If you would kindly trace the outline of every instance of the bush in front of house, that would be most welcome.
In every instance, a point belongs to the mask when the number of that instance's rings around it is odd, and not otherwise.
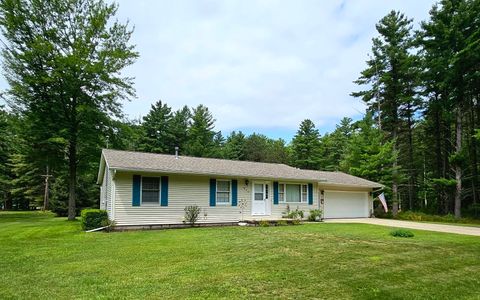
[[[287,226],[288,224],[289,223],[285,220],[278,220],[276,224],[278,226]]]
[[[107,211],[99,209],[94,209],[91,208],[87,209],[83,209],[81,212],[81,226],[83,230],[89,230],[107,226],[109,225],[109,223]]]
[[[300,210],[297,208],[294,210],[290,210],[290,208],[287,204],[287,208],[286,210],[283,214],[283,217],[295,220],[302,220],[304,217],[304,211]]]
[[[262,227],[268,227],[270,226],[270,222],[266,220],[260,220],[258,223],[259,226]]]
[[[394,237],[402,237],[407,238],[414,237],[414,233],[408,230],[402,229],[397,229],[390,232],[390,235]]]
[[[301,220],[299,219],[296,219],[292,220],[291,224],[294,225],[300,225],[301,224]]]
[[[312,209],[314,210],[310,210],[308,217],[308,221],[320,221],[322,217],[322,210],[318,209]]]
[[[184,209],[185,214],[184,215],[184,222],[191,225],[192,226],[194,226],[197,221],[200,214],[200,207],[199,207],[195,205],[191,206],[186,206]]]

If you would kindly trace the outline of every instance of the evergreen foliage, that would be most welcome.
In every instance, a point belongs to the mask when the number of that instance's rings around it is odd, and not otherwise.
[[[5,44],[2,50],[4,73],[9,85],[8,95],[11,106],[23,115],[28,134],[24,136],[31,148],[25,155],[26,161],[46,165],[54,162],[63,169],[68,168],[69,210],[68,216],[70,220],[75,218],[79,174],[92,171],[90,161],[98,159],[100,137],[109,117],[122,115],[120,100],[134,96],[133,83],[132,79],[121,75],[121,71],[127,66],[133,63],[138,55],[128,43],[132,32],[126,25],[112,19],[117,10],[116,4],[107,4],[102,1],[76,0],[70,1],[53,1],[1,0],[0,5],[0,25]]]
[[[311,120],[307,119],[300,124],[300,127],[292,141],[291,147],[292,159],[292,164],[297,167],[305,169],[319,169],[321,160],[320,137],[319,131],[315,127],[314,123]]]
[[[384,184],[387,198],[393,209],[416,210],[438,214],[454,214],[457,219],[464,215],[480,218],[479,145],[480,133],[480,0],[442,0],[431,9],[429,18],[421,23],[417,31],[412,30],[413,21],[399,11],[391,11],[376,24],[378,35],[373,39],[370,57],[356,82],[360,89],[351,94],[367,104],[366,114],[362,120],[342,119],[333,131],[320,136],[319,130],[311,120],[303,120],[291,142],[270,138],[260,133],[246,134],[238,130],[225,135],[215,129],[215,119],[207,106],[185,107],[175,110],[162,101],[155,102],[146,116],[132,121],[122,115],[121,100],[134,97],[133,80],[120,75],[123,69],[134,62],[138,55],[129,43],[132,32],[127,25],[112,21],[118,6],[94,0],[50,1],[0,0],[0,26],[3,37],[2,57],[9,90],[3,95],[9,106],[0,108],[0,202],[5,209],[26,209],[32,205],[42,205],[44,190],[43,176],[48,166],[52,176],[50,209],[71,219],[84,207],[92,207],[98,203],[99,189],[95,184],[101,148],[110,148],[172,154],[178,146],[181,155],[288,164],[300,168],[345,172]]]

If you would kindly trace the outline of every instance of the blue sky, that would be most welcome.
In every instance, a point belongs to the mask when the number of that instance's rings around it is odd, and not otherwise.
[[[147,114],[150,104],[160,99],[176,109],[184,105],[193,106],[204,104],[210,108],[216,119],[216,128],[226,134],[233,130],[243,130],[248,133],[257,132],[276,138],[281,137],[289,142],[302,120],[308,118],[314,121],[321,133],[331,131],[342,117],[360,118],[365,106],[358,100],[348,95],[359,88],[352,83],[364,67],[375,31],[375,23],[392,9],[400,10],[416,22],[428,18],[428,12],[434,1],[385,0],[339,1],[254,1],[236,0],[218,1],[198,0],[162,1],[120,0],[118,17],[122,22],[127,20],[136,27],[132,41],[137,47],[141,58],[124,72],[134,78],[138,98],[124,104],[124,110],[131,119]],[[2,78],[0,89],[6,89],[6,84]]]

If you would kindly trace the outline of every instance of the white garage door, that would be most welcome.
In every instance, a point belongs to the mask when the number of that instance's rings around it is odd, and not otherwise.
[[[324,218],[352,218],[369,217],[368,192],[347,192],[329,191],[325,191],[324,198]]]

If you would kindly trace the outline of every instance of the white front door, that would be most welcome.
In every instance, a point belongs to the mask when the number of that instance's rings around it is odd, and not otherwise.
[[[269,187],[268,183],[256,182],[255,181],[253,185],[252,202],[252,215],[267,215],[268,209],[267,205],[269,196]]]

